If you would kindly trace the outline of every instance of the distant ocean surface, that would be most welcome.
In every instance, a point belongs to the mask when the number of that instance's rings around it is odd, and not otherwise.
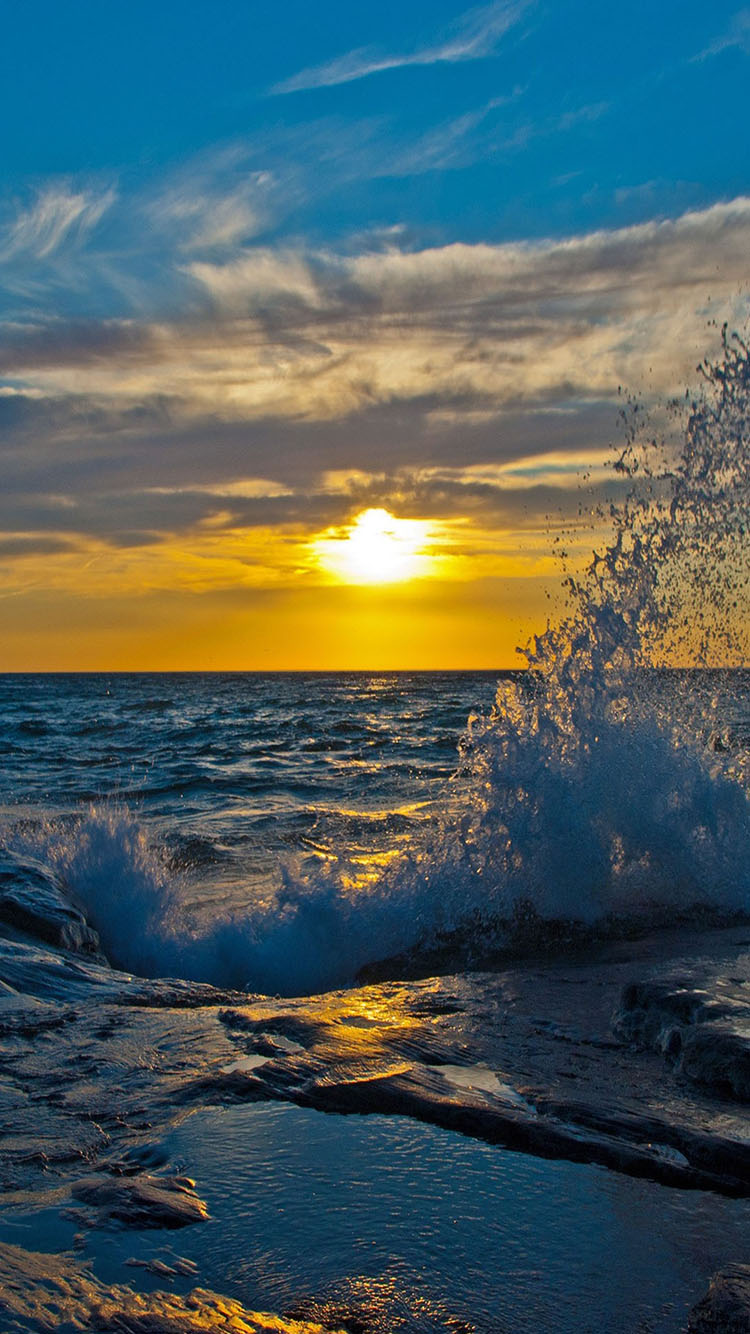
[[[423,673],[251,673],[0,675],[0,718],[2,722],[0,798],[7,814],[60,819],[85,804],[115,803],[128,807],[171,852],[174,860],[210,877],[240,880],[269,872],[276,858],[290,851],[369,849],[381,826],[396,838],[424,818],[458,763],[458,742],[471,712],[491,708],[499,673]]]

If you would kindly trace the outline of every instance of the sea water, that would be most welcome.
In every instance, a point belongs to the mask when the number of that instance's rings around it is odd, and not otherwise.
[[[649,708],[631,698],[632,715],[613,723],[588,713],[567,754],[553,725],[524,721],[520,738],[498,723],[509,690],[517,708],[539,710],[535,684],[516,674],[479,673],[97,674],[0,677],[3,841],[11,856],[30,856],[50,869],[95,926],[110,963],[148,976],[174,975],[224,986],[292,995],[353,983],[362,968],[430,945],[438,933],[455,932],[458,962],[463,928],[473,931],[475,953],[523,905],[546,918],[592,921],[618,910],[626,917],[670,906],[677,917],[701,904],[731,913],[749,901],[745,788],[727,773],[750,745],[750,672],[713,670],[640,674]],[[681,745],[663,726],[683,718]]]
[[[4,841],[16,854],[25,852],[49,866],[85,908],[111,962],[153,976],[174,974],[224,985],[292,994],[353,981],[359,966],[402,947],[385,906],[381,926],[369,919],[367,947],[348,908],[356,899],[332,866],[367,883],[397,854],[421,839],[447,795],[459,762],[458,744],[470,712],[490,708],[497,684],[497,673],[190,674],[166,675],[7,676],[0,678],[0,714],[3,720],[2,804]]]

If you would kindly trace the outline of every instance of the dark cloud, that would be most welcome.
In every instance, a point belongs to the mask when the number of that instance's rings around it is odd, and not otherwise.
[[[542,451],[579,452],[602,447],[616,434],[616,413],[610,403],[569,404],[567,411],[515,411],[478,421],[434,419],[434,402],[376,405],[356,418],[337,422],[265,421],[250,423],[222,422],[210,418],[180,426],[156,405],[142,423],[115,412],[109,420],[84,400],[37,403],[31,400],[16,427],[5,431],[0,526],[24,530],[85,533],[106,539],[121,530],[167,534],[190,531],[219,511],[227,515],[225,526],[299,525],[313,527],[340,522],[359,503],[394,503],[454,514],[464,506],[478,508],[490,490],[441,481],[404,484],[403,477],[430,468],[509,463],[532,459]],[[292,491],[292,495],[247,497],[221,493],[222,486],[259,477]],[[324,494],[324,474],[362,470],[366,479],[350,486],[338,482],[339,494]]]
[[[41,535],[25,536],[5,536],[0,533],[0,558],[34,555],[51,555],[74,550],[75,543],[62,538]]]
[[[0,375],[7,376],[21,372],[31,373],[37,369],[86,365],[92,362],[119,360],[134,356],[143,358],[154,354],[154,340],[150,328],[121,321],[57,321],[48,325],[7,328],[0,333]]]

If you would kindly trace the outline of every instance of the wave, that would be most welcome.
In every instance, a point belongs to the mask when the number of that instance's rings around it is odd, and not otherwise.
[[[629,488],[623,501],[594,516],[610,530],[584,571],[567,574],[568,614],[523,649],[530,675],[500,682],[490,716],[472,719],[464,740],[458,784],[462,819],[447,823],[429,855],[426,873],[468,887],[473,876],[484,885],[479,914],[588,923],[681,916],[695,907],[744,914],[750,910],[748,752],[705,724],[718,709],[717,677],[706,669],[737,667],[750,661],[749,457],[746,425],[750,406],[750,355],[744,341],[723,331],[720,361],[702,364],[703,390],[680,407],[671,406],[671,431],[654,436],[639,404],[630,403],[624,415],[627,441],[614,466]],[[658,670],[674,666],[693,669],[692,679]],[[736,673],[735,689],[747,680]]]
[[[91,806],[72,823],[45,822],[10,841],[17,856],[31,856],[56,878],[72,903],[83,910],[111,964],[148,978],[173,976],[273,994],[304,994],[351,982],[362,965],[398,951],[416,938],[413,905],[408,895],[394,895],[387,885],[356,890],[343,876],[338,862],[335,871],[320,870],[315,881],[284,867],[281,889],[243,910],[207,923],[195,921],[184,902],[184,883],[163,852],[150,841],[147,830],[125,806]]]
[[[72,825],[45,824],[27,836],[27,847],[52,873],[95,930],[108,960],[121,969],[147,977],[178,977],[267,994],[299,995],[328,990],[361,979],[483,966],[531,950],[557,948],[690,920],[717,923],[748,913],[750,894],[747,798],[735,781],[710,772],[698,753],[673,748],[663,734],[632,725],[628,746],[620,731],[599,738],[594,761],[550,767],[537,752],[520,749],[514,773],[505,762],[503,782],[479,810],[469,798],[425,838],[384,865],[338,858],[304,871],[292,862],[282,869],[282,886],[241,911],[198,922],[185,907],[182,876],[132,813],[123,807],[93,806]],[[472,726],[472,753],[497,758],[495,731],[489,718]]]

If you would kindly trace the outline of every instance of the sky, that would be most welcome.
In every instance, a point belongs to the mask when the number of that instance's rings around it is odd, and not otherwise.
[[[621,433],[622,391],[658,405],[695,382],[696,363],[717,350],[717,324],[745,327],[750,246],[750,167],[746,126],[750,9],[673,0],[596,5],[589,0],[499,0],[469,8],[442,0],[371,3],[166,0],[4,0],[0,67],[0,670],[500,668],[517,664],[516,649],[559,608],[560,545],[582,560],[596,538],[590,513],[615,490],[611,464]]]

